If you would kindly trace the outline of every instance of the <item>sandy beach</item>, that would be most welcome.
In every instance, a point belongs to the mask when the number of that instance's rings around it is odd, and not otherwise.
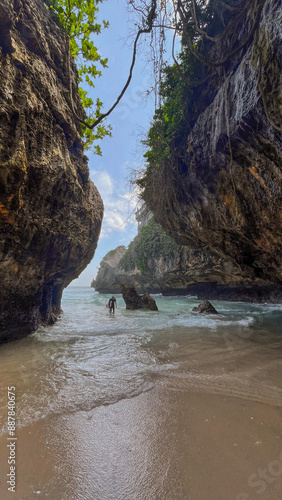
[[[65,314],[58,323],[18,342],[0,346],[0,500],[282,500],[282,421],[281,308],[274,306],[258,306],[241,304],[217,303],[222,313],[214,319],[195,316],[185,309],[192,309],[193,299],[159,298],[160,312],[156,317],[145,313],[128,314],[120,308],[114,319],[104,314],[105,297],[86,291],[69,291],[65,301]],[[15,400],[16,436],[8,435],[8,388],[15,385]],[[15,453],[16,492],[8,491],[9,451]],[[15,438],[15,449],[7,447]]]
[[[0,500],[282,500],[282,142],[281,138],[282,0],[64,0],[0,0],[0,487]]]
[[[159,384],[152,390],[131,399],[122,400],[114,404],[97,408],[91,411],[48,417],[25,427],[17,429],[16,456],[16,493],[8,492],[6,478],[8,467],[7,434],[2,436],[0,442],[1,500],[33,500],[43,498],[55,500],[215,500],[280,500],[282,493],[282,409],[238,398],[198,393],[170,390]]]

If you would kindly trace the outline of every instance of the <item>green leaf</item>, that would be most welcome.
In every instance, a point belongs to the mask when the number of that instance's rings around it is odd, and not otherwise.
[[[100,77],[102,73],[97,67],[97,63],[103,68],[107,67],[108,59],[102,59],[95,44],[90,38],[91,33],[97,34],[101,33],[102,25],[97,22],[98,5],[103,0],[48,0],[47,6],[57,14],[58,20],[70,38],[70,52],[76,62],[78,69],[78,82],[93,89],[95,78]],[[86,149],[90,148],[94,142],[100,140],[107,135],[111,136],[111,128],[109,125],[105,126],[102,121],[96,129],[88,129],[85,125],[81,124],[81,133]],[[93,101],[88,95],[88,91],[80,87],[79,90],[80,99],[83,107],[90,110],[90,115],[86,122],[90,125],[102,114],[101,110],[103,105],[101,101],[97,97],[95,105]],[[100,145],[94,145],[94,152],[101,156],[101,150]],[[109,22],[103,20],[103,29],[108,28]]]

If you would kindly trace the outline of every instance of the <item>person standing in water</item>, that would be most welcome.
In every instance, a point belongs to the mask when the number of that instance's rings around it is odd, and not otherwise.
[[[115,310],[115,307],[117,307],[117,302],[115,297],[113,295],[109,300],[108,302],[109,312],[114,314]]]

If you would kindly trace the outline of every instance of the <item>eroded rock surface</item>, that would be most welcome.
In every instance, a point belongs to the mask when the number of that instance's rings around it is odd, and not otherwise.
[[[0,309],[1,330],[0,341],[12,340],[26,335],[42,324],[52,323],[60,311],[60,302],[63,289],[83,270],[93,257],[99,236],[103,212],[103,204],[97,189],[90,180],[87,159],[84,155],[82,143],[79,133],[80,127],[71,110],[70,95],[70,86],[72,86],[74,105],[78,114],[83,116],[77,89],[77,72],[72,60],[69,75],[68,62],[68,39],[51,17],[43,2],[39,0],[1,0],[0,7],[0,176],[0,256],[1,260],[0,275],[1,288]]]
[[[203,314],[218,314],[217,310],[214,307],[209,301],[204,301],[204,302],[200,304],[192,309],[192,312],[195,312]]]
[[[141,296],[137,292],[133,285],[127,284],[122,284],[121,287],[121,292],[124,300],[126,304],[126,309],[136,310],[137,309],[148,309],[154,311],[158,311],[158,308],[154,299],[147,293]]]
[[[153,197],[145,200],[158,222],[181,244],[200,250],[216,252],[221,257],[228,257],[237,268],[242,281],[262,286],[276,284],[281,290],[282,272],[282,160],[281,135],[282,99],[281,90],[282,48],[281,37],[282,15],[281,2],[274,0],[261,0],[252,6],[260,9],[256,29],[252,32],[256,16],[255,9],[238,27],[238,32],[232,35],[239,45],[244,39],[249,42],[226,63],[224,68],[218,68],[207,83],[195,91],[195,109],[200,108],[197,119],[191,125],[183,146],[178,148],[167,166],[167,178],[162,171],[159,179],[157,169],[151,182],[156,186]],[[224,59],[225,54],[221,52],[221,47],[216,47],[218,59]],[[168,186],[164,192],[162,177]],[[157,194],[158,184],[161,190]]]
[[[233,262],[231,258],[220,256],[214,252],[208,252],[192,249],[186,246],[178,246],[174,242],[173,246],[167,254],[161,244],[156,250],[148,252],[146,260],[142,262],[143,266],[139,266],[142,257],[138,251],[138,245],[134,247],[127,262],[126,271],[124,267],[123,258],[126,253],[126,248],[121,246],[109,252],[102,260],[96,278],[91,284],[99,293],[119,293],[121,285],[127,283],[133,285],[138,293],[161,293],[165,295],[195,295],[202,299],[241,300],[251,302],[282,302],[282,290],[275,284],[268,284],[264,283],[254,284],[250,278],[242,278],[241,268]],[[155,237],[158,241],[158,233],[151,232],[151,242]],[[135,243],[139,237],[140,244],[140,232],[134,239]],[[146,224],[142,227],[146,228]]]
[[[235,285],[236,277],[239,282],[241,277],[236,266],[226,259],[220,258],[216,255],[208,254],[204,252],[192,250],[187,247],[179,246],[178,250],[171,254],[169,258],[161,254],[151,254],[146,262],[147,272],[141,272],[136,265],[127,271],[123,269],[120,262],[127,249],[119,247],[115,250],[111,251],[102,261],[96,278],[92,283],[93,288],[100,293],[119,293],[121,285],[127,283],[135,287],[138,293],[162,293],[166,295],[185,294],[189,293],[189,287],[194,286],[195,283],[205,286],[206,280],[210,283],[220,283],[224,285],[232,279]],[[138,260],[138,256],[136,256],[136,263]]]
[[[101,293],[120,293],[120,284],[127,282],[126,278],[119,267],[120,260],[126,252],[126,248],[124,246],[120,246],[115,249],[107,253],[107,254],[100,263],[100,267],[98,271],[96,279],[92,280],[91,286],[97,291]]]

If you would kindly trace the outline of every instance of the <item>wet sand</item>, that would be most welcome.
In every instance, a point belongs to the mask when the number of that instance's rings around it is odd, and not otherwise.
[[[0,500],[34,500],[42,498],[53,500],[247,500],[282,500],[282,408],[233,397],[170,389],[158,382],[152,390],[131,399],[125,399],[111,405],[98,407],[91,411],[49,416],[28,426],[17,429],[16,458],[16,493],[8,492],[6,480],[8,465],[7,433],[0,438]]]

